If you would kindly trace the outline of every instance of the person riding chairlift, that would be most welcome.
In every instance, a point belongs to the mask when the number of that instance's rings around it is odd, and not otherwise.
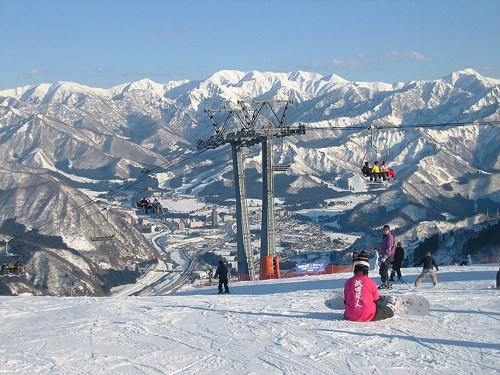
[[[388,168],[390,169],[386,172],[386,176],[390,179],[391,178],[395,180],[396,180],[396,175],[394,171],[393,170],[393,169]]]
[[[370,177],[371,175],[371,169],[367,160],[364,165],[361,170],[362,170],[363,175],[366,177]]]
[[[382,174],[379,167],[379,163],[378,161],[374,161],[374,164],[372,168],[370,177],[370,181],[374,181],[377,182],[377,179],[380,180],[382,179]]]

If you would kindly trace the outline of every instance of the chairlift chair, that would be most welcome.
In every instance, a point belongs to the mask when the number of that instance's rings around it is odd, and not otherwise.
[[[115,234],[108,234],[110,233],[101,234],[100,232],[98,236],[96,232],[94,227],[94,235],[91,239],[91,241],[100,242],[104,242],[113,240],[115,236]],[[106,223],[110,222],[109,221],[109,210],[106,206],[103,210],[106,210],[106,218],[104,222],[102,222],[103,227]]]
[[[372,168],[374,161],[384,162],[382,161],[388,162],[389,156],[389,149],[384,149],[376,146],[374,140],[374,132],[376,127],[372,125],[369,127],[370,131],[370,150],[366,151],[361,162],[360,169],[362,170],[365,162],[368,161],[370,164]]]

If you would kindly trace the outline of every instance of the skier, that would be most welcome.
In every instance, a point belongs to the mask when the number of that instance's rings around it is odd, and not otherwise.
[[[389,289],[390,285],[388,281],[388,273],[389,265],[393,262],[395,249],[395,241],[393,236],[390,231],[390,227],[388,225],[384,225],[383,230],[383,237],[382,242],[380,246],[380,264],[379,275],[380,273],[382,283],[379,287],[379,289]]]
[[[229,293],[228,280],[228,270],[223,261],[221,259],[214,275],[214,279],[215,278],[219,277],[218,291],[218,295],[223,293],[223,284],[225,289],[224,293]]]
[[[368,277],[368,273],[370,265],[367,257],[360,254],[355,263],[354,272],[354,276],[346,281],[344,287],[344,296],[345,318],[352,321],[366,322],[386,319],[394,316],[395,299],[391,297],[386,306],[377,302],[380,298],[376,283],[372,279]]]
[[[423,269],[421,273],[415,282],[415,287],[418,287],[420,283],[425,277],[427,273],[429,273],[431,277],[432,281],[435,287],[437,284],[437,278],[434,271],[433,272],[433,267],[435,267],[437,272],[439,269],[436,262],[434,258],[432,257],[430,252],[427,252],[425,257],[423,258],[418,262],[413,265],[416,267],[423,264],[424,265]]]
[[[395,274],[397,274],[398,280],[402,280],[401,268],[404,257],[404,250],[401,244],[401,242],[398,242],[395,251],[394,256],[394,260],[392,266],[391,274],[389,280],[389,281],[393,282]]]

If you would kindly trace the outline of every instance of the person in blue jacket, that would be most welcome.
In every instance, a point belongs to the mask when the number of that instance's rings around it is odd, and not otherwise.
[[[460,266],[470,266],[472,265],[472,261],[470,253],[464,260],[460,262]]]

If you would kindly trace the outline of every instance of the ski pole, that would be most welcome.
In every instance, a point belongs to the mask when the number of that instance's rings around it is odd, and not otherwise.
[[[427,274],[427,272],[424,276],[424,279],[422,280],[426,280]],[[415,266],[414,266],[418,272],[422,272]]]
[[[400,279],[405,285],[406,283],[406,287],[407,285],[409,289],[410,289],[414,288],[402,278]]]

